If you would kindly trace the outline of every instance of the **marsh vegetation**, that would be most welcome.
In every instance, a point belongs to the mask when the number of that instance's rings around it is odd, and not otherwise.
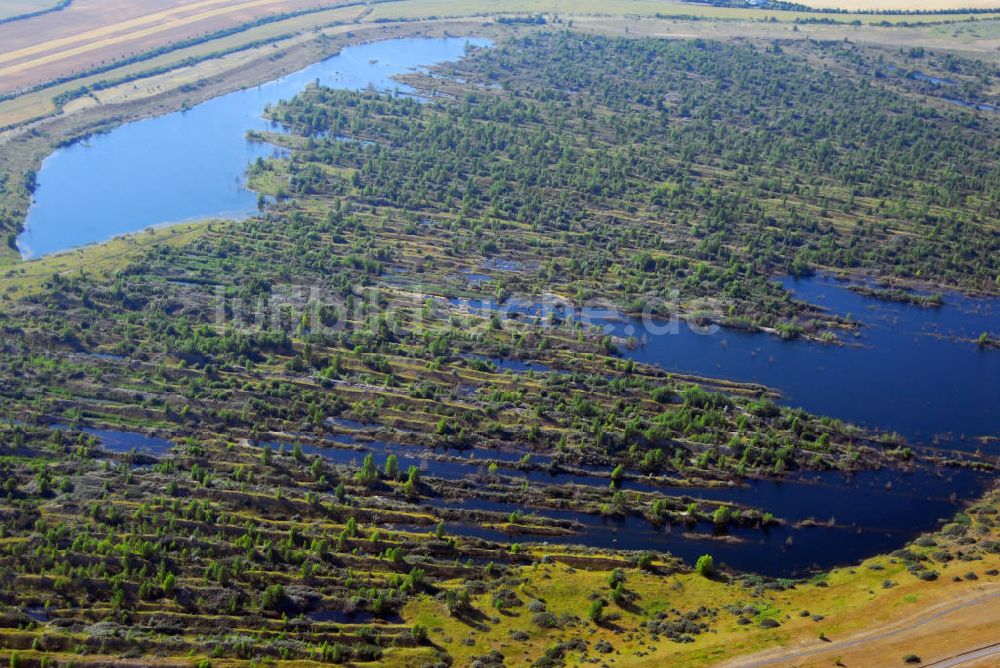
[[[820,628],[825,615],[852,614],[905,592],[997,576],[996,495],[962,508],[996,470],[983,452],[939,449],[798,408],[764,385],[675,371],[629,353],[639,342],[558,310],[503,307],[551,293],[571,308],[607,303],[616,318],[643,313],[833,346],[865,324],[789,294],[773,275],[830,272],[891,282],[870,296],[932,305],[913,285],[996,295],[998,276],[996,118],[915,93],[911,78],[860,77],[873,54],[852,44],[735,43],[615,38],[535,29],[455,62],[405,76],[410,96],[314,87],[268,110],[281,129],[253,134],[286,150],[248,168],[262,211],[247,221],[202,223],[174,242],[136,245],[112,272],[57,271],[26,286],[14,268],[3,279],[11,291],[0,316],[0,460],[0,578],[8,611],[1,634],[11,662],[87,664],[157,654],[178,665],[240,665],[276,661],[409,665],[561,663],[620,652],[689,662],[757,649],[781,634],[854,629],[844,618]],[[900,497],[918,518],[903,527],[874,524]],[[902,548],[941,515],[955,520]],[[977,65],[961,60],[954,76],[980,76]],[[863,573],[829,567],[866,558]]]

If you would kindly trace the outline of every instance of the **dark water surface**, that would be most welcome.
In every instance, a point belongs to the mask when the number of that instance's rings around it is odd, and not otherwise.
[[[983,478],[970,470],[922,468],[911,472],[890,471],[864,472],[846,477],[838,472],[808,473],[781,481],[751,481],[743,486],[696,488],[624,481],[621,489],[681,497],[688,501],[725,501],[773,512],[787,523],[763,529],[733,528],[720,532],[703,523],[693,527],[658,527],[637,516],[604,518],[569,508],[527,508],[522,504],[479,498],[421,499],[418,504],[439,508],[508,513],[515,512],[577,523],[579,530],[567,536],[512,535],[468,521],[446,522],[447,532],[502,542],[577,544],[593,547],[669,552],[692,562],[706,551],[735,568],[777,577],[795,575],[849,563],[900,547],[906,540],[953,516],[960,500],[974,496],[982,489]],[[358,441],[348,436],[337,436],[325,448],[302,443],[303,455],[322,457],[335,464],[358,468],[366,454],[371,452],[380,471],[390,453],[397,456],[400,471],[416,465],[424,475],[453,480],[468,480],[482,484],[487,460],[494,459],[501,463],[496,475],[547,485],[609,486],[607,477],[511,468],[513,462],[502,453],[486,450],[464,451],[465,461],[436,459],[438,452],[384,441]],[[289,453],[293,447],[290,443],[266,442],[273,450]],[[531,458],[539,464],[547,463],[543,457]],[[429,531],[431,527],[416,527],[412,531]]]
[[[580,320],[602,327],[607,334],[635,339],[637,346],[621,348],[622,356],[677,372],[759,383],[781,390],[783,403],[872,428],[897,432],[914,443],[971,448],[979,446],[975,437],[1000,435],[1000,353],[978,347],[973,341],[982,332],[1000,333],[1000,300],[945,294],[943,307],[931,308],[879,300],[849,290],[846,285],[826,276],[798,280],[786,279],[781,282],[796,297],[861,322],[859,335],[843,334],[846,345],[838,346],[805,340],[783,341],[779,337],[717,327],[712,334],[683,322],[650,321],[578,309],[555,303],[512,300],[502,305],[489,301],[451,300],[472,310],[498,310],[536,316],[545,324],[553,313],[565,320]]]
[[[167,455],[173,446],[169,440],[140,433],[127,431],[81,427],[79,431],[97,438],[103,448],[109,451],[122,454],[133,452],[159,457]],[[68,431],[72,430],[71,426],[56,423],[53,428]]]
[[[294,96],[315,80],[328,87],[348,89],[408,90],[390,77],[425,66],[462,57],[467,44],[487,44],[485,40],[449,38],[390,40],[345,48],[337,55],[269,83],[219,96],[184,111],[133,122],[57,150],[45,160],[38,174],[38,187],[27,217],[26,228],[16,241],[24,257],[31,258],[88,244],[157,225],[201,218],[244,218],[257,212],[257,194],[245,188],[245,170],[254,159],[274,155],[275,147],[246,140],[247,131],[273,129],[261,116],[266,106]]]
[[[947,293],[940,309],[882,301],[853,292],[842,282],[823,276],[781,282],[797,297],[862,322],[858,336],[846,334],[844,347],[724,329],[710,333],[682,322],[675,326],[544,302],[509,302],[502,305],[487,301],[451,300],[454,304],[481,311],[500,310],[537,318],[542,322],[577,320],[602,327],[606,333],[639,341],[637,346],[620,350],[622,356],[677,372],[763,383],[783,392],[783,403],[874,428],[898,432],[914,443],[997,453],[997,445],[982,445],[975,437],[1000,435],[1000,355],[971,342],[983,331],[1000,332],[1000,302]],[[702,529],[692,532],[658,529],[641,518],[607,519],[569,511],[537,511],[542,515],[578,521],[586,528],[581,535],[561,537],[517,537],[512,540],[669,551],[690,561],[706,551],[737,568],[777,576],[842,565],[897,548],[920,532],[931,530],[958,510],[958,503],[979,495],[990,476],[964,470],[923,468],[913,472],[879,471],[846,477],[834,471],[783,481],[755,481],[744,487],[695,489],[658,487],[660,493],[748,505],[769,511],[789,522],[763,531],[736,529],[726,535],[740,542],[721,540]],[[458,507],[509,512],[505,505],[467,498]],[[453,530],[496,540],[505,538],[499,531],[461,525]],[[520,361],[507,368],[522,372],[531,367]],[[820,526],[795,526],[807,520]],[[630,488],[645,492],[647,485]]]
[[[1000,355],[969,342],[983,332],[1000,333],[1000,303],[994,299],[974,299],[948,293],[941,309],[883,302],[852,292],[831,278],[782,281],[796,296],[862,322],[859,337],[847,334],[845,347],[725,330],[707,335],[695,328],[607,315],[587,318],[612,335],[635,338],[639,345],[621,351],[624,356],[672,371],[761,383],[782,391],[784,403],[874,428],[896,431],[914,443],[967,449],[979,446],[975,436],[1000,435]],[[45,161],[19,248],[26,257],[40,256],[160,224],[205,217],[243,218],[256,212],[257,196],[245,188],[244,173],[251,160],[273,154],[273,147],[247,142],[246,131],[272,129],[260,116],[265,106],[296,94],[312,81],[346,89],[406,89],[389,78],[415,68],[462,57],[469,39],[393,40],[355,47],[282,79],[210,100],[185,111],[128,124],[57,151]],[[838,473],[813,474],[785,482],[757,481],[742,487],[693,489],[626,480],[623,489],[745,504],[772,512],[789,523],[763,531],[738,528],[720,539],[710,527],[658,529],[640,517],[608,519],[566,509],[536,510],[537,514],[577,522],[584,528],[572,537],[509,536],[471,523],[448,523],[449,532],[499,540],[577,543],[598,547],[669,551],[690,561],[706,551],[735,567],[772,575],[787,575],[847,563],[900,546],[907,539],[954,514],[960,501],[977,495],[987,480],[966,470],[921,470],[912,473],[874,472],[845,477]],[[380,469],[389,453],[397,455],[402,470],[413,463],[430,475],[460,480],[483,473],[486,458],[501,461],[500,475],[525,478],[536,484],[608,485],[606,476],[513,469],[521,454],[481,450],[446,453],[472,459],[442,462],[430,451],[379,441],[364,443],[343,439],[327,448],[304,446],[306,455],[320,455],[342,465],[359,465],[366,449],[375,453]],[[138,450],[161,456],[169,451],[169,441],[125,432],[86,429],[112,451]],[[472,309],[506,308],[547,320],[550,311],[571,319],[589,315],[546,304],[467,302]],[[429,505],[507,512],[524,508],[480,499],[453,500],[431,499]],[[499,372],[549,372],[546,366],[518,360],[492,359]],[[515,262],[494,259],[482,267],[488,271],[527,271]],[[350,421],[330,419],[330,428],[368,428]],[[474,283],[487,282],[491,275],[471,273],[465,278]],[[550,459],[536,454],[531,461],[544,466]],[[824,525],[796,528],[805,519]]]

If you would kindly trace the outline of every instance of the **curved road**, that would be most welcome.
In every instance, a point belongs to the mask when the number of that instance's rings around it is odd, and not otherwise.
[[[919,613],[915,621],[898,626],[892,625],[886,630],[875,629],[842,641],[827,643],[800,650],[780,653],[770,651],[758,658],[735,659],[726,665],[743,668],[759,668],[787,664],[793,661],[852,648],[898,635],[905,632],[919,628],[960,610],[990,602],[1000,597],[1000,588],[986,593],[977,593],[937,604]],[[952,668],[963,665],[968,662],[1000,654],[1000,642],[983,647],[974,648],[953,657],[931,664],[925,664],[925,668]]]

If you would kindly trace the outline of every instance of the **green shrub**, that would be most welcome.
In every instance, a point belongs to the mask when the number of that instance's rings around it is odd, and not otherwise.
[[[714,561],[711,555],[706,554],[699,557],[696,563],[695,569],[698,574],[706,578],[711,577],[714,573]]]

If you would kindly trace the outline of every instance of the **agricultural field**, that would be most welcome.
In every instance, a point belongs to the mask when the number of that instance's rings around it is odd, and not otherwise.
[[[916,10],[931,12],[943,10],[984,9],[997,9],[996,0],[803,0],[800,4],[810,7],[824,9],[836,9],[850,11],[912,11]]]
[[[342,44],[404,35],[491,34],[496,24],[482,21],[483,12],[500,10],[463,2],[436,3],[409,0],[362,6],[276,6],[254,4],[262,13],[250,23],[229,22],[211,11],[212,21],[224,21],[210,31],[195,19],[192,2],[162,9],[184,17],[185,36],[153,43],[162,25],[146,26],[151,19],[140,4],[116,11],[115,18],[143,33],[144,51],[122,50],[86,67],[71,62],[78,47],[83,55],[104,42],[107,16],[84,2],[70,6],[88,15],[72,20],[74,34],[65,34],[65,26],[49,26],[55,14],[29,20],[38,30],[19,32],[9,25],[11,44],[22,45],[4,57],[22,61],[9,67],[20,68],[37,57],[54,69],[35,85],[0,96],[0,142],[6,158],[0,180],[5,193],[0,204],[0,227],[10,233],[18,228],[27,208],[28,194],[21,186],[24,174],[38,170],[41,160],[58,145],[126,120],[177,109],[236,88],[267,81],[335,52]],[[671,38],[772,39],[850,41],[890,49],[919,44],[939,52],[996,62],[1000,36],[989,14],[889,15],[860,14],[848,20],[821,13],[807,16],[792,12],[711,7],[681,2],[655,3],[660,12],[640,0],[622,0],[620,4],[588,7],[577,3],[567,21],[584,29],[613,35],[624,33]],[[503,4],[502,8],[512,16],[532,16],[528,12],[569,11],[559,5],[533,2]],[[76,42],[81,23],[102,40]],[[110,41],[128,40],[131,28],[108,35]],[[6,246],[0,250],[0,263],[17,259]],[[53,50],[53,45],[69,39],[77,48]],[[237,11],[232,2],[218,11]],[[38,36],[51,36],[49,47]],[[48,130],[38,133],[39,122]]]
[[[998,391],[1000,267],[1000,19],[986,13],[848,15],[640,0],[606,2],[406,0],[368,4],[222,0],[119,3],[75,0],[67,9],[37,17],[36,36],[0,23],[0,156],[0,532],[0,660],[12,666],[665,666],[876,666],[991,665],[1000,621],[1000,430],[988,409]],[[212,214],[22,260],[18,248],[27,213],[54,187],[42,159],[61,147],[151,118],[193,118],[199,104],[336,57],[335,76],[391,66],[393,39],[454,39],[455,60],[400,68],[387,87],[332,85],[311,77],[296,94],[261,105],[262,121],[237,139],[261,151],[236,186],[257,204],[243,219]],[[943,416],[951,432],[916,430],[920,416],[893,409],[908,389],[864,366],[872,351],[899,357],[895,371],[927,399],[913,411]],[[836,384],[841,364],[883,391],[885,424],[858,413],[867,388]],[[94,214],[78,206],[65,226],[91,224]],[[773,383],[734,370],[735,357]]]
[[[61,0],[2,0],[0,3],[0,21],[7,21],[49,10],[53,10],[64,4]]]
[[[28,88],[115,61],[124,61],[140,52],[199,37],[273,15],[317,7],[315,0],[250,0],[243,2],[224,0],[174,0],[153,6],[142,1],[108,3],[97,0],[77,0],[64,10],[28,19],[30,27],[27,31],[23,22],[0,24],[0,41],[5,47],[0,56],[0,93]]]
[[[475,0],[429,0],[425,2],[411,2],[402,0],[377,4],[373,16],[383,19],[418,19],[429,16],[446,17],[476,15],[483,16],[503,13],[522,14],[550,13],[565,16],[638,16],[727,21],[796,22],[823,19],[833,20],[837,17],[807,10],[794,10],[716,6],[711,3],[685,2],[681,0],[583,0],[574,3],[567,0],[505,0],[495,5],[487,6]],[[838,17],[845,22],[858,21],[864,24],[889,23],[915,23],[965,20],[978,14],[900,14],[889,12]],[[985,13],[984,18],[996,17],[994,13]]]
[[[91,105],[124,104],[136,99],[155,96],[175,88],[196,86],[208,78],[223,72],[246,69],[248,63],[269,55],[266,50],[275,41],[292,43],[300,42],[303,34],[325,28],[325,34],[336,33],[337,27],[349,24],[364,12],[364,8],[351,7],[308,13],[247,28],[235,34],[177,49],[127,65],[117,67],[111,73],[95,73],[14,97],[0,104],[0,125],[7,127],[50,115],[68,106],[78,110]]]

